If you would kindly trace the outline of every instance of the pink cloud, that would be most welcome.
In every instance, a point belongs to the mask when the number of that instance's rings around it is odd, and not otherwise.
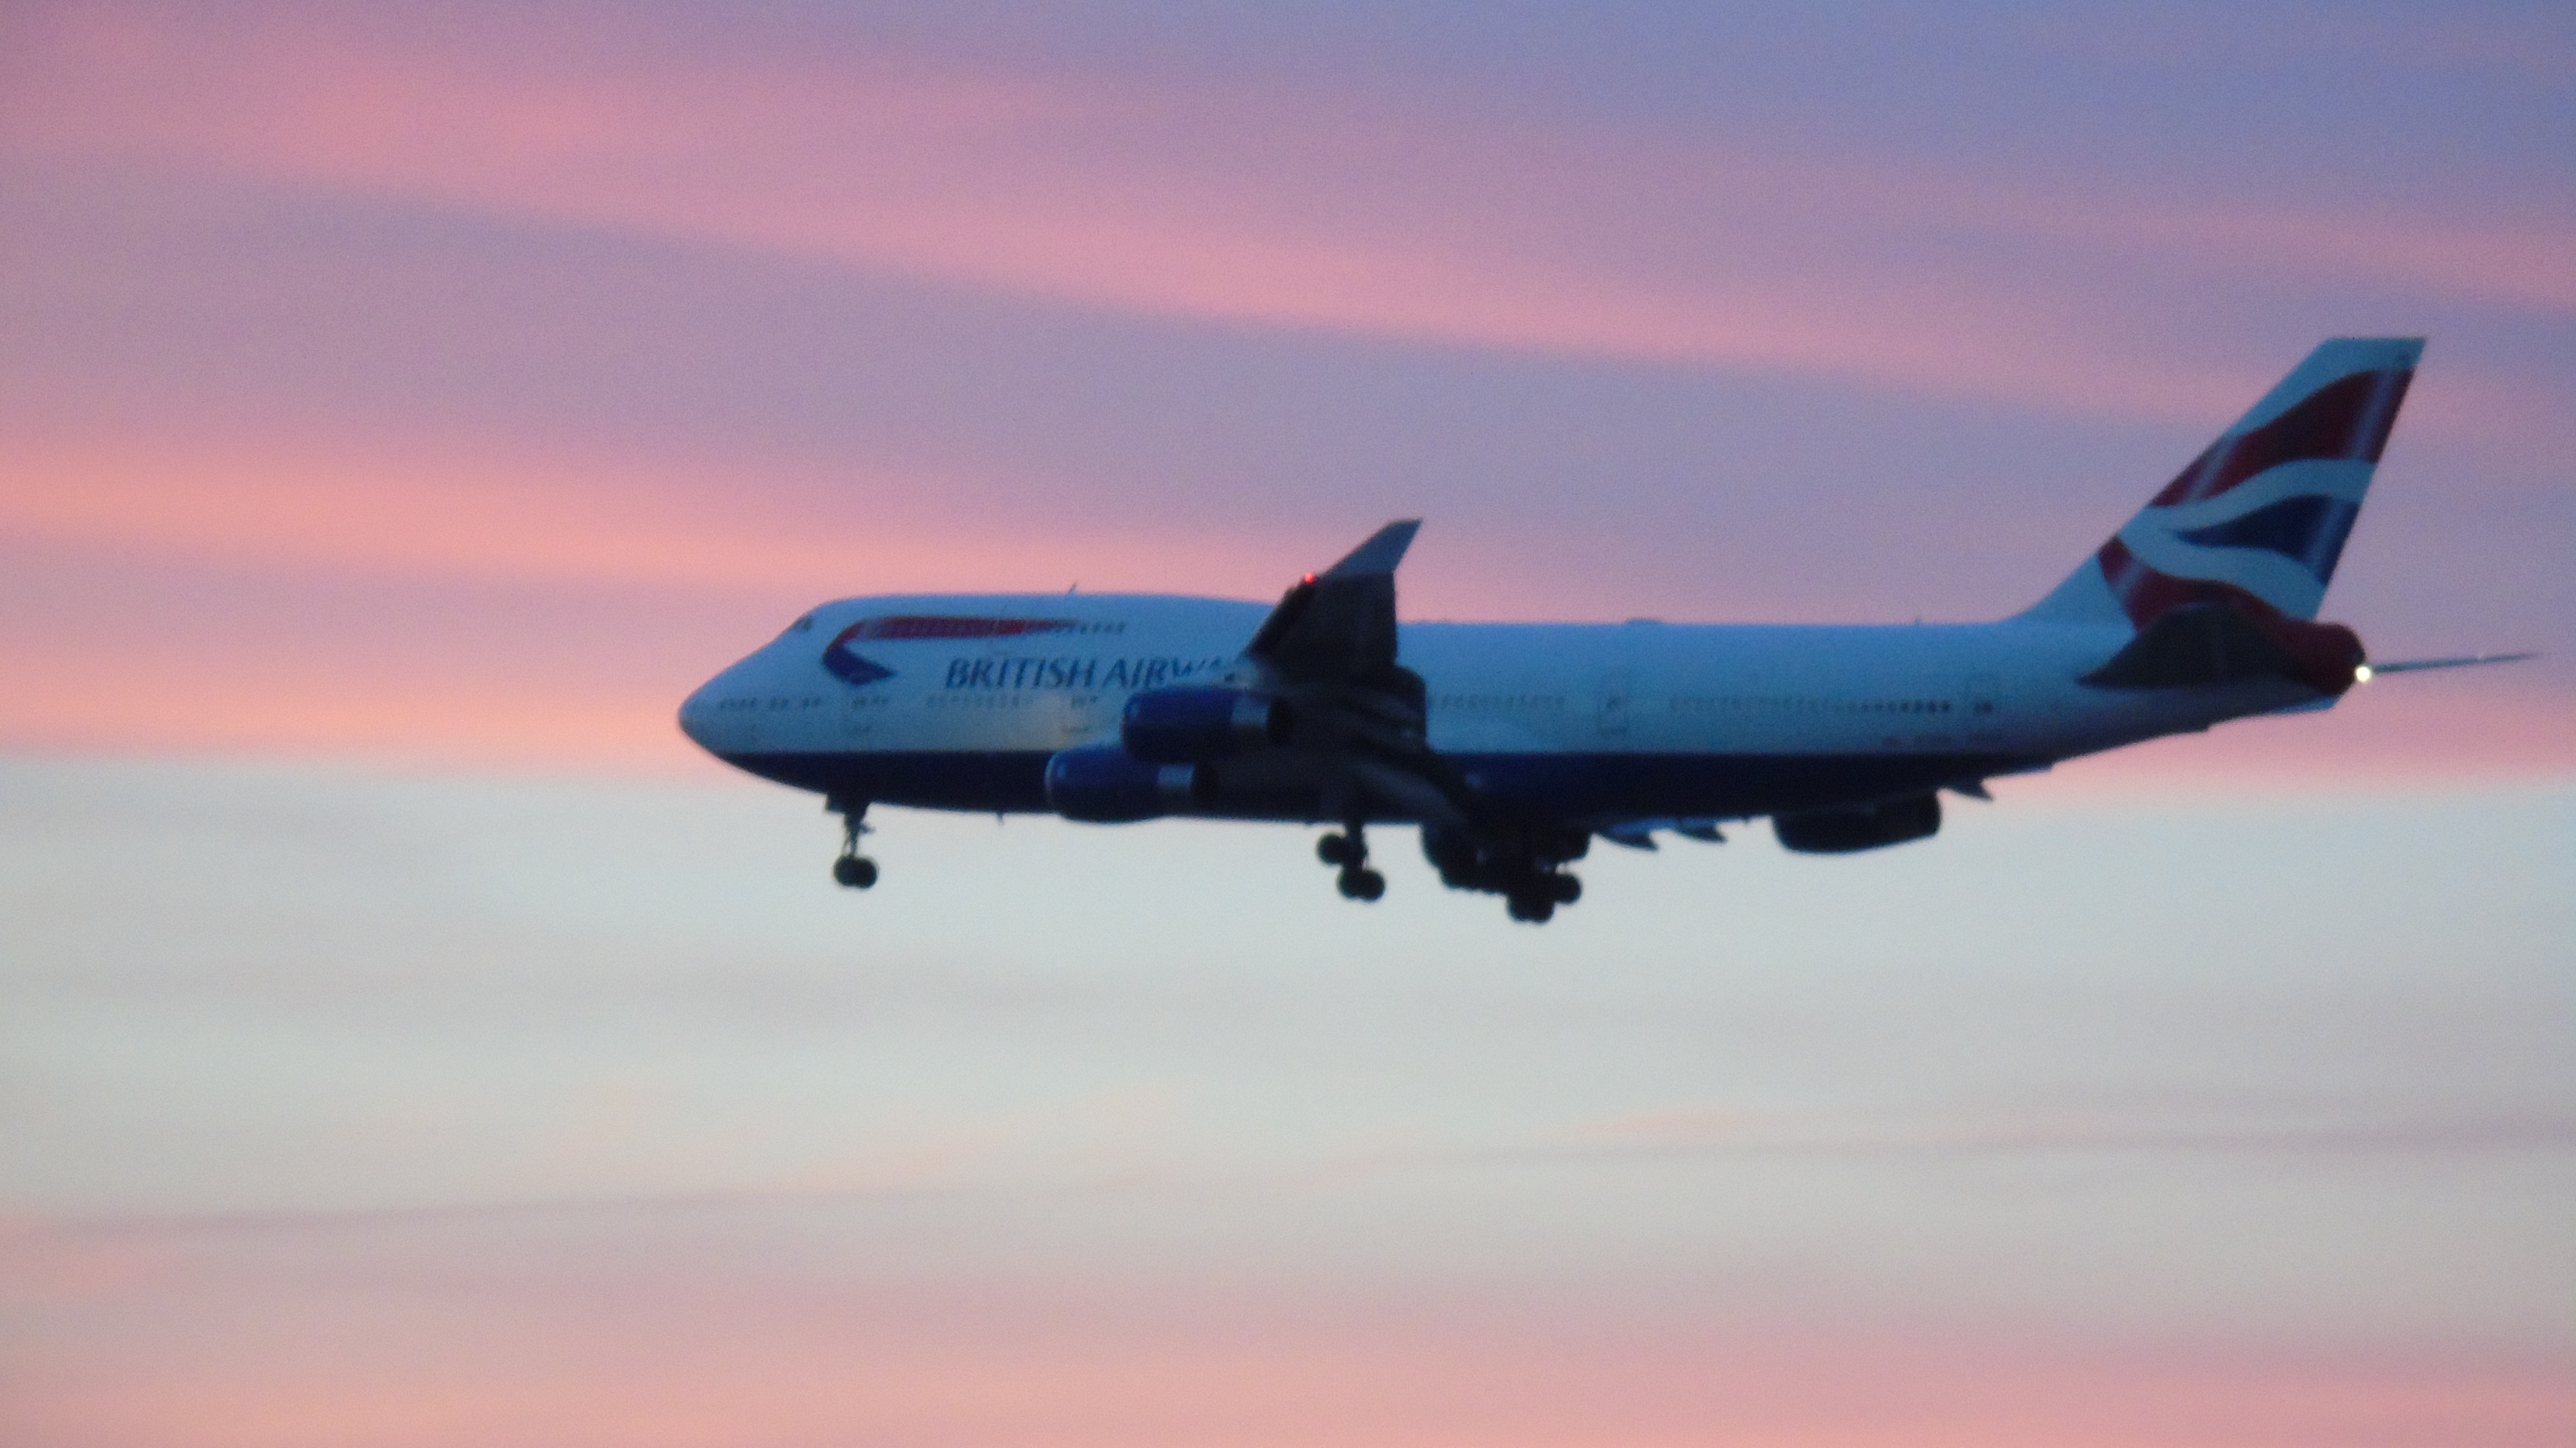
[[[0,694],[0,748],[384,754],[453,762],[690,768],[697,758],[672,721],[687,690],[821,600],[858,593],[1143,589],[1262,596],[1330,558],[1351,539],[1307,543],[1173,526],[1079,525],[1041,514],[958,520],[948,480],[847,468],[806,491],[838,499],[829,518],[755,502],[781,489],[779,474],[681,462],[656,473],[628,458],[499,452],[417,439],[401,446],[253,443],[206,438],[19,441],[0,461],[0,542],[16,554],[22,583],[46,560],[54,602],[0,645],[14,687]],[[447,606],[386,608],[389,589],[449,599]],[[192,592],[146,581],[162,575],[205,579]]]
[[[2482,230],[2037,193],[1977,176],[1727,151],[1653,132],[1511,130],[1355,100],[876,61],[696,57],[567,45],[531,27],[465,49],[367,36],[311,11],[81,11],[29,22],[16,80],[0,92],[0,147],[27,156],[178,166],[636,229],[1146,312],[1626,358],[1750,363],[1921,389],[2220,423],[2269,380],[2104,359],[2058,303],[1889,255],[1872,237],[1908,228],[1983,229],[2234,266],[2317,266],[2543,307],[2573,306],[2558,233],[2537,222]],[[1087,526],[1069,509],[981,510],[971,499],[1047,496],[1055,479],[976,477],[861,459],[822,477],[812,462],[553,453],[303,425],[293,439],[151,434],[95,421],[67,430],[20,429],[0,455],[0,543],[130,568],[226,567],[353,607],[362,579],[675,591],[633,621],[668,640],[719,595],[747,621],[703,646],[708,671],[817,599],[860,592],[1131,587],[1260,597],[1349,543],[1330,519],[1285,538],[1173,523]],[[486,623],[430,623],[397,660],[367,657],[342,624],[314,620],[220,646],[84,593],[100,628],[14,639],[0,738],[17,746],[431,751],[443,758],[662,761],[685,755],[668,715],[692,679],[563,666],[564,654],[599,650],[538,618],[500,637]],[[2559,775],[2576,759],[2562,706],[2471,685],[2376,689],[2326,720],[2263,722],[2078,764],[2024,790],[2156,787],[2185,776],[2262,782]],[[1729,597],[1694,559],[1657,600],[1594,557],[1538,594],[1521,585],[1531,542],[1457,536],[1410,565],[1409,617],[1764,615],[1778,601]],[[2563,426],[2556,398],[2490,378],[2423,389],[2415,423],[2459,432]]]
[[[692,767],[671,715],[687,690],[817,601],[856,593],[1131,589],[1263,598],[1350,544],[1321,521],[1291,537],[1170,524],[1083,526],[1045,515],[984,515],[961,527],[943,478],[853,469],[797,494],[838,493],[847,505],[827,518],[747,503],[779,489],[775,470],[553,454],[415,442],[396,447],[129,438],[117,442],[23,439],[0,464],[0,545],[63,561],[66,613],[12,633],[0,653],[18,686],[0,695],[0,746],[33,748],[387,753],[444,760]],[[2177,789],[2303,789],[2355,783],[2563,777],[2576,770],[2576,708],[2505,667],[2474,675],[2393,677],[2364,687],[2329,715],[2253,721],[2066,765],[2047,778],[2002,785],[2015,800]],[[1407,617],[1618,616],[1625,584],[1565,577],[1535,596],[1519,577],[1525,544],[1466,536],[1435,540],[1412,570]],[[136,580],[157,571],[210,569],[234,579],[224,591],[310,600],[237,629],[185,615]],[[388,626],[372,592],[408,581],[458,601]],[[473,598],[542,590],[504,629]],[[566,608],[572,594],[629,601]]]
[[[2397,285],[2560,313],[2576,310],[2575,237],[2557,219],[2448,220],[2041,189],[1968,169],[1740,151],[1642,129],[1513,128],[1355,98],[935,66],[893,55],[865,62],[568,51],[553,34],[486,36],[474,51],[365,37],[305,14],[260,13],[224,26],[82,14],[45,34],[45,59],[0,112],[0,134],[20,153],[191,166],[686,237],[1157,315],[1245,321],[1456,344],[1666,362],[1734,364],[2119,416],[2201,420],[2229,413],[2269,379],[2103,355],[2099,288],[2071,292],[2019,267],[1989,276],[1944,270],[1903,239],[1921,233],[2050,242],[2086,255]]]
[[[826,529],[756,501],[794,482],[779,467],[700,462],[664,466],[605,456],[565,457],[416,442],[338,447],[318,441],[235,443],[212,437],[157,441],[128,435],[113,441],[18,441],[0,461],[0,539],[248,567],[336,571],[365,575],[771,590],[790,580],[868,577],[876,589],[953,588],[972,571],[1012,578],[1041,567],[1032,551],[1061,552],[1065,544],[982,532],[969,540],[925,501],[955,494],[954,481],[848,465],[805,491],[830,494],[874,523],[866,535]],[[1088,547],[1113,568],[1127,553],[1106,535]]]
[[[2366,781],[2388,785],[2502,782],[2576,775],[2576,701],[2525,687],[2501,664],[2488,677],[2392,676],[2358,688],[2327,714],[2238,721],[2199,735],[2178,736],[2061,765],[2049,775],[1998,785],[2016,803],[2061,795],[2072,800],[2101,792],[2120,794],[2243,795],[2342,787]]]
[[[5,1416],[13,1441],[53,1448],[397,1448],[586,1444],[641,1448],[845,1442],[1294,1445],[1476,1443],[1499,1447],[1740,1441],[1807,1448],[1942,1444],[2224,1448],[2359,1441],[2507,1448],[2562,1443],[2576,1416],[2562,1362],[2504,1352],[2380,1351],[2161,1343],[1939,1323],[1868,1326],[1756,1320],[1720,1301],[1691,1311],[1540,1290],[1499,1293],[881,1278],[786,1261],[776,1274],[720,1264],[703,1248],[564,1253],[445,1230],[330,1242],[194,1245],[175,1269],[104,1286],[77,1303],[12,1301],[20,1320],[82,1329],[34,1333],[19,1356]]]

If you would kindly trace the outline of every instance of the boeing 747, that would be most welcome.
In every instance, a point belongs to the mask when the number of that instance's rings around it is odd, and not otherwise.
[[[1370,861],[1369,826],[1415,824],[1423,851],[1448,887],[1500,894],[1514,919],[1542,923],[1582,892],[1570,869],[1595,839],[1651,849],[1659,832],[1716,842],[1722,825],[1765,816],[1786,849],[1835,854],[1925,839],[1941,827],[1941,791],[1984,797],[1986,780],[2246,716],[2325,709],[2371,674],[2504,661],[2514,654],[2372,664],[2352,629],[2315,619],[2420,357],[2421,339],[2340,339],[2324,343],[2037,604],[1995,623],[1885,626],[1401,623],[1394,578],[1419,522],[1391,522],[1333,566],[1297,581],[1277,604],[1150,594],[861,596],[821,605],[690,696],[679,713],[687,735],[729,765],[818,794],[845,825],[837,881],[864,890],[879,872],[858,847],[872,806],[1050,814],[1103,825],[1172,816],[1327,824],[1316,849],[1347,898],[1371,902],[1386,888]]]

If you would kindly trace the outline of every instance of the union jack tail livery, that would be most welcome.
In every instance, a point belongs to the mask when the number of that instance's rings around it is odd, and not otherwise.
[[[2126,623],[2142,631],[2184,604],[2222,604],[2255,620],[2313,621],[2379,461],[2424,345],[2422,338],[2345,338],[2326,341],[2186,468],[2073,575],[2021,618],[2035,622]]]

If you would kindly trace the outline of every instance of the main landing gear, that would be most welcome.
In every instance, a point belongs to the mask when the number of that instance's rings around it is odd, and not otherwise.
[[[844,822],[844,841],[841,853],[832,866],[832,877],[841,886],[862,890],[872,887],[878,881],[879,871],[875,862],[859,853],[859,842],[862,835],[872,831],[863,821],[868,802],[846,803],[836,798],[827,802],[826,809],[842,815]]]
[[[1423,829],[1423,850],[1448,887],[1503,895],[1510,919],[1527,923],[1546,923],[1560,907],[1576,903],[1583,893],[1580,880],[1562,867],[1588,852],[1589,831],[1539,820],[1488,833],[1428,824]]]
[[[1367,867],[1368,852],[1363,825],[1357,820],[1345,826],[1345,833],[1327,833],[1317,843],[1317,855],[1324,864],[1338,867],[1337,887],[1344,898],[1373,903],[1384,895],[1385,881],[1381,873]]]
[[[1561,870],[1532,873],[1522,878],[1506,894],[1507,913],[1512,919],[1529,923],[1544,923],[1551,919],[1558,906],[1575,904],[1581,897],[1582,890],[1580,878]]]

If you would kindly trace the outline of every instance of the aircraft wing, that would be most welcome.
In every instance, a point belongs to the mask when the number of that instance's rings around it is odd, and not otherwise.
[[[1420,677],[1399,664],[1394,573],[1419,528],[1421,520],[1401,520],[1387,524],[1332,567],[1295,583],[1256,632],[1243,654],[1268,688],[1290,702],[1297,722],[1293,750],[1322,772],[1327,817],[1361,817],[1387,809],[1408,817],[1463,822],[1480,808],[1462,774],[1427,745],[1426,689]]]
[[[1330,569],[1294,584],[1247,645],[1244,658],[1263,686],[1289,703],[1295,723],[1284,761],[1318,788],[1322,819],[1344,821],[1347,833],[1320,841],[1319,854],[1341,867],[1344,893],[1374,899],[1384,880],[1366,869],[1365,821],[1392,816],[1421,824],[1425,852],[1449,884],[1507,894],[1518,918],[1537,920],[1578,896],[1580,885],[1558,867],[1583,854],[1591,834],[1585,828],[1503,809],[1428,743],[1426,682],[1398,661],[1394,572],[1419,527],[1419,520],[1399,520],[1384,527]],[[1662,821],[1698,838],[1717,839],[1713,821]]]
[[[1246,655],[1267,667],[1281,683],[1294,687],[1366,684],[1381,679],[1395,666],[1397,651],[1394,572],[1421,524],[1419,519],[1391,522],[1324,573],[1307,576],[1289,590],[1246,647]]]

